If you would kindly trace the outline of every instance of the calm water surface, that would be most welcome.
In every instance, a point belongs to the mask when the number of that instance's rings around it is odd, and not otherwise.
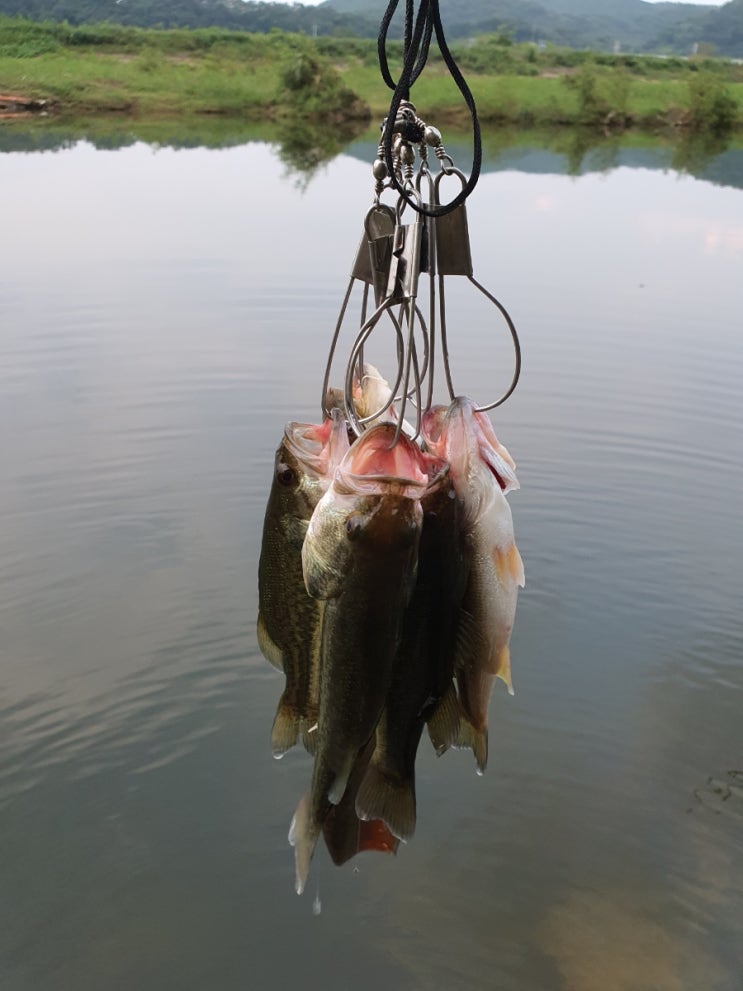
[[[475,274],[507,304],[522,334],[525,372],[516,394],[492,419],[517,461],[522,488],[510,498],[527,577],[512,644],[516,698],[497,690],[491,705],[491,761],[485,778],[477,778],[468,752],[437,759],[424,739],[418,763],[419,831],[395,858],[365,855],[339,870],[319,851],[305,897],[295,896],[287,826],[311,770],[304,752],[273,762],[267,740],[282,681],[257,652],[255,629],[260,532],[275,447],[286,419],[316,419],[325,354],[371,194],[368,165],[353,155],[340,156],[302,190],[268,145],[156,152],[143,144],[107,153],[83,143],[57,153],[7,154],[0,157],[0,433],[0,987],[5,991],[146,991],[293,987],[553,991],[737,991],[743,987],[743,777],[743,747],[741,453],[743,192],[666,171],[624,167],[574,178],[511,168],[483,176],[469,206]],[[508,372],[484,308],[467,287],[453,286],[448,302],[455,385],[478,399],[492,398]],[[318,886],[323,913],[311,913]]]

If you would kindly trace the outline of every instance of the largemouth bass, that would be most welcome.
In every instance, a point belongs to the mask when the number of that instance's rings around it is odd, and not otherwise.
[[[258,643],[266,659],[285,673],[286,685],[278,705],[271,735],[272,752],[277,759],[293,746],[300,733],[307,749],[312,752],[315,745],[310,730],[317,722],[319,695],[319,658],[323,603],[307,595],[302,572],[301,550],[312,513],[329,485],[335,468],[349,448],[347,428],[339,412],[322,424],[288,423],[275,456],[274,475],[265,515],[259,569]]]
[[[359,379],[358,371],[354,370],[352,380],[352,398],[356,415],[361,419],[365,420],[367,429],[374,424],[385,422],[398,423],[399,417],[394,402],[394,394],[389,384],[376,367],[369,363],[364,363],[362,375]],[[326,397],[326,409],[338,409],[345,412],[345,395],[343,389],[329,388]],[[415,429],[407,420],[403,420],[402,430],[411,438],[415,433]]]
[[[430,466],[431,480],[422,500],[424,520],[419,549],[417,584],[404,618],[401,643],[384,709],[376,730],[376,747],[357,797],[356,808],[362,819],[382,819],[396,837],[405,841],[413,836],[416,820],[415,761],[421,734],[427,719],[439,706],[452,688],[460,609],[466,582],[465,550],[459,518],[460,506],[447,465],[436,458]],[[458,711],[455,704],[454,713],[456,728]]]
[[[372,737],[385,702],[400,641],[403,616],[414,589],[423,513],[420,501],[428,482],[422,451],[402,434],[394,444],[395,426],[381,423],[358,438],[336,471],[335,478],[313,513],[302,550],[305,583],[310,596],[326,601],[322,627],[320,700],[316,750],[310,793],[297,807],[288,838],[295,847],[297,891],[303,890],[315,844],[331,806],[341,802],[357,758]]]
[[[463,717],[456,738],[448,741],[451,745],[472,747],[480,774],[487,765],[487,717],[489,700],[495,678],[500,677],[513,695],[509,644],[516,608],[518,588],[524,585],[523,563],[515,544],[511,511],[504,494],[518,486],[513,459],[497,438],[487,415],[476,412],[474,403],[465,397],[458,397],[448,408],[434,407],[424,415],[422,433],[427,449],[449,462],[452,480],[462,507],[462,526],[468,562],[468,578],[463,600],[463,619],[470,618],[468,634],[460,639],[469,641],[469,649],[459,661],[456,677]]]

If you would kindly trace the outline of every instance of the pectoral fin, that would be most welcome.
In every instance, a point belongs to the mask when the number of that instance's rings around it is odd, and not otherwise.
[[[453,681],[451,682],[444,696],[433,711],[427,721],[428,733],[437,756],[441,756],[446,750],[455,745],[459,736],[460,708]]]
[[[514,542],[505,549],[497,546],[493,548],[492,557],[498,579],[503,584],[514,582],[520,587],[524,587],[525,581],[523,562]]]

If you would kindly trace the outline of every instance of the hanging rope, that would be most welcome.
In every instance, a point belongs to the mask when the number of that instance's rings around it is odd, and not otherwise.
[[[403,65],[399,79],[395,82],[390,72],[386,51],[389,27],[400,0],[390,0],[382,20],[378,40],[378,50],[380,69],[385,84],[393,90],[389,112],[383,128],[382,145],[385,163],[393,186],[408,205],[425,216],[441,216],[457,208],[472,192],[479,178],[482,161],[481,132],[474,98],[447,44],[439,11],[439,0],[421,0],[413,28],[413,0],[406,0]],[[431,40],[434,33],[443,59],[470,112],[473,135],[473,162],[470,176],[458,195],[451,202],[429,209],[411,197],[396,177],[393,162],[392,136],[398,129],[397,115],[403,100],[409,100],[410,89],[419,76],[427,62]],[[405,134],[407,140],[420,141],[422,136]]]

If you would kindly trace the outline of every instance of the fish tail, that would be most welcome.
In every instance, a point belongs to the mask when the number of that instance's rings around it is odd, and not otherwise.
[[[365,821],[359,820],[354,809],[350,807],[340,819],[335,819],[336,811],[331,811],[323,826],[323,834],[327,848],[334,863],[340,866],[361,852],[377,852],[395,855],[400,842],[381,820]]]
[[[460,732],[460,708],[453,682],[451,681],[446,693],[427,720],[428,733],[437,756],[441,756],[449,747],[455,744]]]
[[[309,792],[300,799],[292,820],[288,836],[289,842],[294,848],[295,854],[295,891],[301,896],[308,878],[310,864],[320,832],[320,827],[312,821],[310,810],[311,805]]]
[[[391,779],[381,770],[378,764],[372,761],[367,770],[356,798],[356,812],[361,820],[382,820],[393,835],[404,841],[408,840],[414,835],[416,820],[416,802],[413,778],[399,782]]]
[[[458,739],[453,743],[453,747],[465,749],[471,748],[475,757],[478,774],[482,775],[486,769],[488,757],[488,728],[478,729],[463,714],[460,721]]]
[[[370,851],[396,854],[399,844],[399,840],[391,831],[384,822],[377,820],[363,820],[359,822],[358,839],[358,852]]]
[[[278,706],[271,732],[271,745],[273,757],[279,760],[290,749],[295,745],[299,734],[300,718],[292,714],[282,695]]]

